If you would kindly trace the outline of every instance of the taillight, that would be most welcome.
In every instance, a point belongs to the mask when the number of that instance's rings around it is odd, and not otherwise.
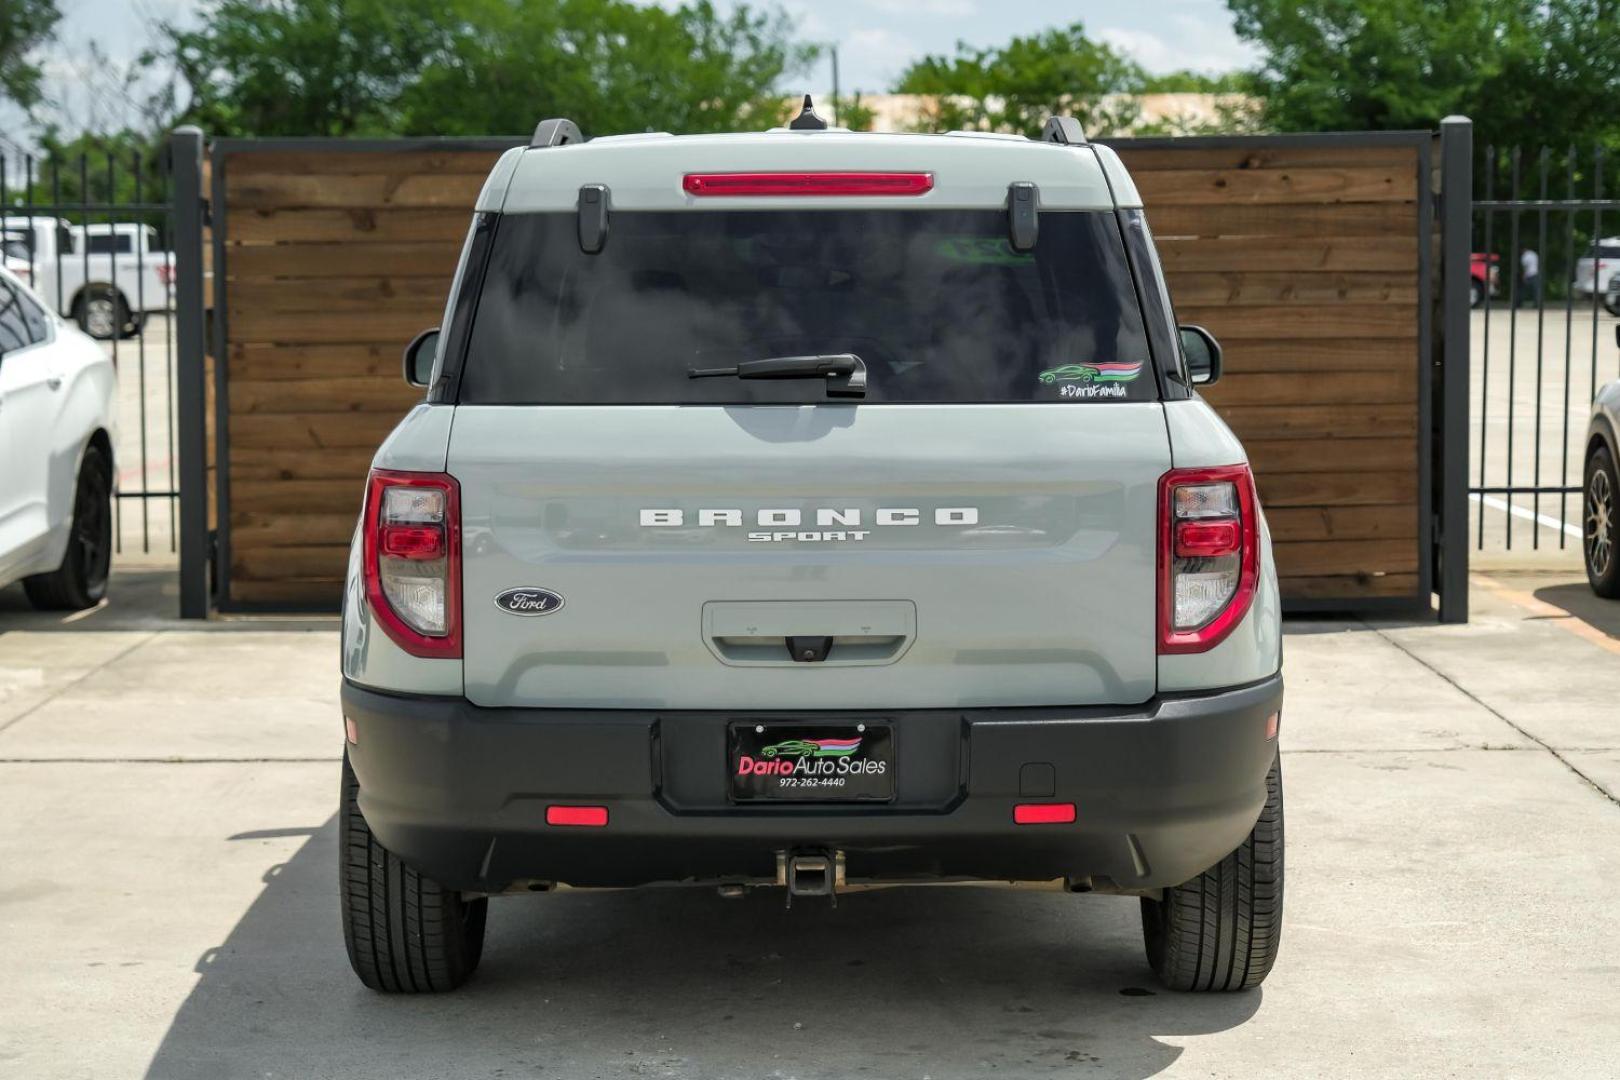
[[[771,173],[752,172],[746,173],[688,174],[683,178],[683,189],[692,196],[913,196],[925,194],[933,188],[933,174],[925,172],[795,172]]]
[[[159,264],[156,268],[156,275],[159,282],[165,287],[169,286],[173,283],[174,275],[174,267],[169,263]]]
[[[460,625],[461,557],[459,523],[459,488],[455,479],[445,474],[373,470],[368,479],[364,519],[363,568],[366,592],[374,617],[391,639],[414,656],[457,659],[462,655]]]
[[[1259,573],[1259,526],[1252,474],[1246,464],[1220,467],[1171,470],[1160,481],[1159,606],[1159,653],[1205,652],[1223,640],[1242,619],[1252,604]]]

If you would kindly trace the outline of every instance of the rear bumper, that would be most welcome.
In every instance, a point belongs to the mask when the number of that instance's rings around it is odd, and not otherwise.
[[[898,741],[895,801],[886,805],[732,805],[726,799],[725,733],[737,714],[613,710],[487,709],[458,698],[388,695],[344,682],[341,704],[359,733],[348,753],[360,783],[360,808],[381,843],[429,875],[457,889],[496,892],[525,881],[595,886],[774,880],[778,852],[802,849],[841,850],[850,882],[953,878],[1008,880],[1092,879],[1096,888],[1153,889],[1189,880],[1239,845],[1259,815],[1277,742],[1266,738],[1267,717],[1281,709],[1281,675],[1225,692],[1164,696],[1135,708],[1034,708],[746,714],[748,720],[845,721],[879,719],[894,723]],[[1078,812],[1073,824],[1015,825],[1012,807],[1021,802],[1074,802]],[[546,807],[554,803],[604,806],[610,815],[605,828],[547,826]]]

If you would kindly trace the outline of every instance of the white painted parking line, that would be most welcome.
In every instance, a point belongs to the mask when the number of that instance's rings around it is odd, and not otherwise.
[[[1495,496],[1470,493],[1469,498],[1489,508],[1509,513],[1514,516],[1533,521],[1539,525],[1556,530],[1561,530],[1567,535],[1582,539],[1585,536],[1581,527],[1569,524],[1544,514],[1539,514],[1511,504]]]

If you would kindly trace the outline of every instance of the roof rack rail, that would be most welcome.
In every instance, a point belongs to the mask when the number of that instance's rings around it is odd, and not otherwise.
[[[1052,116],[1046,121],[1039,141],[1068,145],[1086,145],[1088,141],[1078,120],[1067,116]]]
[[[546,148],[576,143],[582,143],[587,141],[578,126],[572,120],[561,118],[544,119],[538,124],[528,148]]]

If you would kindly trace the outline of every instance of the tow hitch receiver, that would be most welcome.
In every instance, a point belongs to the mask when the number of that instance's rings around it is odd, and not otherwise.
[[[842,874],[843,854],[822,850],[785,853],[779,856],[779,880],[786,888],[786,906],[790,908],[794,896],[826,896],[836,907],[836,889]]]

